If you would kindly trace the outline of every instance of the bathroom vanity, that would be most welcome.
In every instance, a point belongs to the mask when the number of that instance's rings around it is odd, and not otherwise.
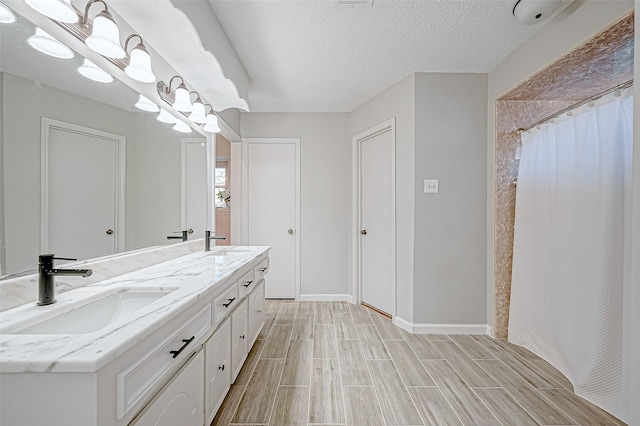
[[[240,370],[263,325],[264,278],[269,266],[268,247],[231,247],[193,253],[59,294],[57,304],[36,307],[34,287],[34,302],[0,313],[0,387],[1,391],[0,422],[3,426],[37,424],[74,426],[107,425],[209,425]]]

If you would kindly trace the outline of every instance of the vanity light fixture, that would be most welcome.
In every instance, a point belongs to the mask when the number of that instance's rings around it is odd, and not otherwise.
[[[132,34],[127,39],[125,43],[125,53],[127,50],[129,42],[134,36],[140,39],[140,41],[131,51],[129,55],[129,62],[124,71],[128,76],[137,81],[144,83],[150,83],[155,82],[156,78],[151,67],[151,58],[145,46],[144,46],[142,38],[137,34]]]
[[[164,123],[171,124],[176,124],[178,120],[176,118],[163,108],[160,108],[160,112],[157,117],[157,120]]]
[[[8,24],[16,22],[17,19],[15,15],[7,6],[2,3],[0,3],[0,23],[4,24]]]
[[[109,83],[113,82],[113,77],[108,73],[99,67],[89,60],[85,58],[83,65],[78,68],[79,73],[87,78],[97,82],[104,83]]]
[[[56,21],[67,23],[78,23],[78,16],[75,10],[71,4],[70,0],[25,0],[26,4],[38,12]]]
[[[69,59],[74,57],[73,51],[68,47],[56,39],[37,26],[35,34],[28,38],[27,41],[29,45],[40,52],[56,58],[65,59]]]
[[[156,104],[146,97],[141,94],[140,94],[138,102],[134,106],[144,111],[152,112],[156,112],[160,111],[160,109]]]
[[[206,122],[203,128],[204,131],[211,133],[219,133],[221,130],[218,123],[218,119],[214,112],[213,113],[213,109],[211,105],[207,104],[211,109],[211,111],[207,114],[206,118]]]
[[[170,81],[169,85],[166,90],[171,91],[172,82],[178,77],[181,81],[175,91],[175,99],[172,105],[172,107],[178,111],[183,112],[191,112],[193,109],[190,99],[190,94],[181,76],[174,76]]]
[[[191,133],[192,131],[191,127],[182,121],[178,120],[174,126],[173,127],[174,130],[183,133]]]
[[[94,51],[106,57],[120,59],[124,58],[126,54],[120,43],[120,36],[118,27],[108,9],[106,3],[102,0],[92,0],[87,3],[84,15],[81,22],[83,26],[88,27],[88,13],[91,5],[98,2],[104,4],[104,9],[96,15],[92,23],[91,33],[84,43]]]
[[[197,124],[202,124],[206,122],[205,111],[205,107],[201,99],[199,94],[194,91],[189,94],[195,93],[197,97],[192,106],[192,111],[188,118],[192,121]]]

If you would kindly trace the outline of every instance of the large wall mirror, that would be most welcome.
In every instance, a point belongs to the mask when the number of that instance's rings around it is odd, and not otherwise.
[[[2,185],[0,195],[0,273],[5,276],[37,269],[37,255],[46,251],[63,257],[90,258],[182,241],[166,237],[185,227],[185,185],[197,181],[198,188],[206,188],[206,138],[197,133],[184,134],[157,120],[157,113],[146,112],[134,107],[140,96],[118,80],[102,83],[85,78],[78,70],[86,60],[75,52],[71,58],[61,59],[46,55],[31,47],[27,41],[38,29],[25,18],[18,16],[15,23],[0,23],[0,118]],[[201,164],[195,168],[185,163],[190,157]],[[201,170],[202,178],[195,172],[184,172],[185,168]],[[189,238],[202,238],[199,230]]]

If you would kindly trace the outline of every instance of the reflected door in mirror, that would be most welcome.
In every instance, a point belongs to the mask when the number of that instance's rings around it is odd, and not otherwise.
[[[182,141],[182,169],[183,187],[182,192],[183,214],[183,229],[194,230],[188,238],[193,239],[203,238],[207,226],[206,222],[207,182],[207,160],[206,139],[202,138],[184,138]]]
[[[120,139],[117,135],[110,136],[105,133],[62,123],[58,125],[44,126],[47,133],[43,174],[45,177],[43,198],[45,209],[43,216],[43,251],[85,259],[112,254],[118,251],[119,172],[118,155]]]

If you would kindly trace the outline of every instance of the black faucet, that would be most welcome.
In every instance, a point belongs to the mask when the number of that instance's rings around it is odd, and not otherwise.
[[[55,295],[55,286],[54,277],[57,275],[78,276],[87,277],[92,274],[92,269],[54,269],[53,264],[55,260],[78,260],[71,258],[55,258],[53,254],[43,254],[39,256],[39,292],[37,305],[48,305],[56,302]]]
[[[186,230],[182,230],[184,231],[176,231],[173,233],[181,233],[181,236],[169,236],[165,237],[169,240],[176,239],[181,239],[183,242],[188,240],[188,231]]]
[[[210,251],[210,242],[212,239],[215,240],[224,240],[227,238],[223,236],[213,236],[211,235],[211,231],[205,231],[205,251]]]

